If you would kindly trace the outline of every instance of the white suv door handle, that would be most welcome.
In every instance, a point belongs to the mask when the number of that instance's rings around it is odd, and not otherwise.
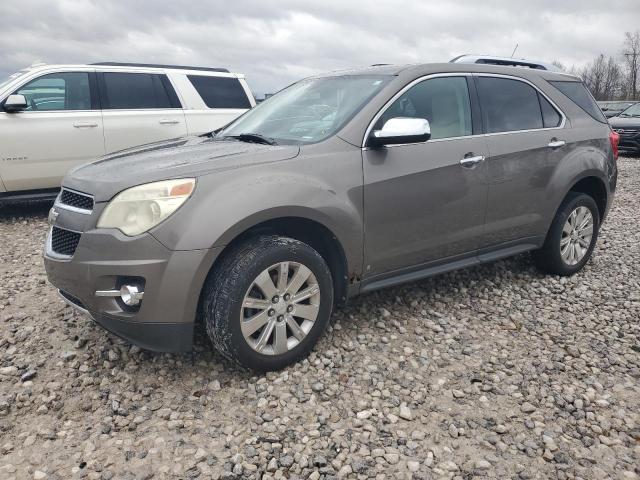
[[[566,145],[566,142],[563,140],[559,140],[554,138],[548,143],[548,147],[553,149],[562,147]]]
[[[465,168],[470,168],[468,169],[474,168],[485,160],[485,157],[481,155],[474,156],[473,154],[469,154],[459,161],[460,165]]]
[[[78,123],[74,123],[73,126],[75,128],[93,128],[98,127],[98,124],[96,123],[82,122],[76,122]]]
[[[159,124],[164,125],[173,125],[181,123],[177,120],[174,120],[164,119],[159,121]]]

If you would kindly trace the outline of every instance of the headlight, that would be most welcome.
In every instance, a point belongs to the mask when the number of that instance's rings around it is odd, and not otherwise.
[[[117,228],[126,235],[133,236],[146,232],[163,221],[172,214],[189,198],[195,187],[195,179],[177,179],[151,183],[138,186],[125,190],[120,193],[110,201],[97,222],[97,228]]]

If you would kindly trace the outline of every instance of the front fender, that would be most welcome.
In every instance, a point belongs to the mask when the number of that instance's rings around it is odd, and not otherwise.
[[[346,256],[350,271],[361,272],[363,240],[361,155],[358,148],[353,154],[325,156],[321,159],[311,156],[283,161],[264,167],[251,167],[215,173],[198,178],[196,190],[192,198],[176,213],[151,232],[159,241],[172,250],[208,249],[225,246],[246,230],[265,221],[286,217],[299,217],[317,222],[331,231],[341,244]],[[322,169],[316,163],[321,160],[324,164]]]

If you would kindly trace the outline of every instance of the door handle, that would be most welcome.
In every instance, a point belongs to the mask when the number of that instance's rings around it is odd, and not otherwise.
[[[177,120],[174,120],[164,119],[159,121],[159,124],[164,125],[173,125],[181,123]]]
[[[485,157],[481,155],[474,155],[473,153],[469,153],[462,159],[459,162],[462,167],[470,169],[474,168],[485,160]]]
[[[554,149],[562,147],[566,145],[566,142],[563,140],[559,140],[555,138],[554,138],[548,143],[548,147]]]
[[[82,122],[76,122],[78,123],[74,123],[73,126],[75,128],[93,128],[98,127],[98,124],[96,123]]]

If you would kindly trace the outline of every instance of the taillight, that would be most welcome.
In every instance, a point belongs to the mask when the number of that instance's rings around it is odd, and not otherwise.
[[[609,137],[613,153],[614,159],[618,160],[619,150],[619,144],[620,136],[617,132],[611,131]]]

